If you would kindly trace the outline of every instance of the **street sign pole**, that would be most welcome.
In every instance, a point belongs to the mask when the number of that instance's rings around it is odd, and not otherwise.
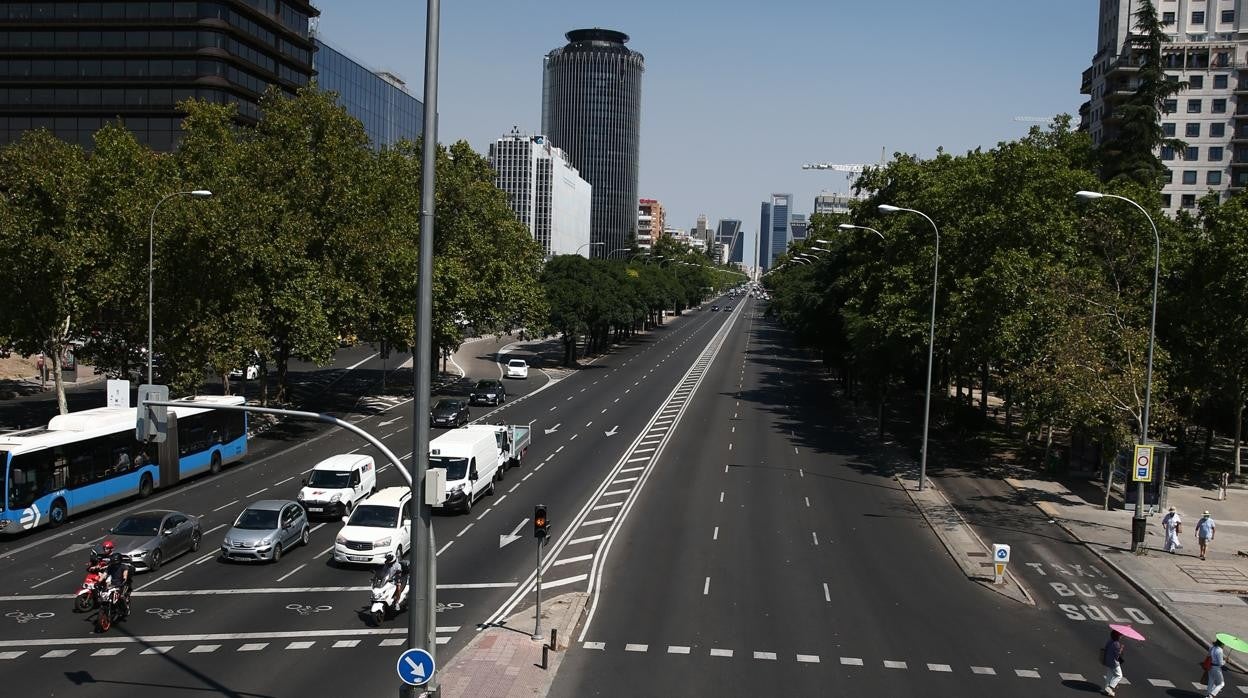
[[[541,571],[543,538],[537,538],[537,545],[536,593],[535,630],[532,637],[536,640],[542,639],[541,622]]]

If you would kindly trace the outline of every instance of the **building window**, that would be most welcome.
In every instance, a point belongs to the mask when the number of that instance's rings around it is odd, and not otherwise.
[[[1195,161],[1199,159],[1199,148],[1195,146],[1188,146],[1185,150],[1184,155],[1184,159],[1188,161]]]
[[[1228,86],[1228,76],[1225,74],[1219,74],[1213,76],[1213,87],[1216,89],[1226,89]]]
[[[1230,52],[1217,52],[1215,56],[1213,65],[1221,67],[1230,67]]]
[[[1163,177],[1165,184],[1169,184],[1173,183],[1173,174],[1174,174],[1173,170],[1167,169]]]
[[[1208,147],[1207,155],[1210,162],[1221,162],[1224,158],[1224,151],[1223,147],[1217,146]]]
[[[1205,11],[1193,11],[1191,14],[1191,24],[1200,25],[1205,23]]]
[[[1190,209],[1195,207],[1195,194],[1184,194],[1181,198],[1181,207],[1185,209]]]
[[[1162,196],[1163,208],[1167,208],[1167,209],[1171,207],[1171,194],[1163,194]]]
[[[1162,25],[1173,25],[1176,20],[1176,12],[1164,12],[1162,16]]]
[[[1193,185],[1197,183],[1197,171],[1191,170],[1185,170],[1182,174],[1182,183],[1185,185]]]
[[[1218,170],[1212,170],[1207,172],[1206,183],[1209,185],[1220,185],[1222,178],[1222,172]]]
[[[1202,108],[1201,99],[1189,99],[1187,102],[1186,109],[1187,113],[1201,113]]]
[[[1175,151],[1173,147],[1169,146],[1163,146],[1161,149],[1161,159],[1164,161],[1169,161],[1175,159]]]
[[[1222,23],[1230,23],[1234,22],[1235,14],[1235,10],[1222,10],[1221,12],[1220,19]]]
[[[1217,99],[1213,99],[1211,105],[1211,113],[1226,113],[1227,109],[1227,100],[1222,98]]]
[[[1177,112],[1177,99],[1166,99],[1163,104],[1163,112],[1168,114]]]
[[[1185,125],[1185,137],[1193,138],[1194,137],[1199,137],[1201,129],[1199,122],[1190,122]]]
[[[1163,128],[1163,132],[1166,137],[1176,137],[1176,124],[1172,122],[1165,122],[1162,124]]]
[[[1194,90],[1203,89],[1203,75],[1191,75],[1188,79],[1188,88]]]
[[[1210,123],[1210,129],[1209,133],[1210,137],[1225,137],[1225,123]]]

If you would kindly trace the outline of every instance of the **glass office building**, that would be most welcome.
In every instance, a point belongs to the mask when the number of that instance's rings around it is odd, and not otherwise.
[[[543,88],[542,128],[552,144],[565,150],[573,166],[592,187],[591,234],[596,256],[605,255],[608,251],[630,246],[638,221],[639,130],[641,77],[644,70],[644,56],[625,47],[629,35],[616,31],[595,28],[570,31],[566,35],[569,44],[552,51],[545,57]]]
[[[328,44],[319,35],[315,40],[317,49],[313,61],[317,84],[320,89],[337,93],[339,103],[353,116],[361,121],[374,147],[390,146],[403,138],[414,142],[421,135],[423,126],[423,106],[421,101],[409,93],[404,82],[394,74],[369,69],[345,53]]]
[[[292,94],[311,80],[314,47],[308,20],[320,14],[307,0],[115,1],[84,2],[59,0],[40,2],[0,2],[0,145],[17,140],[25,130],[46,127],[65,140],[91,147],[93,133],[109,121],[120,120],[143,142],[160,151],[173,150],[180,137],[178,102],[192,98],[237,106],[239,123],[255,123],[259,117],[259,100],[270,84]]]

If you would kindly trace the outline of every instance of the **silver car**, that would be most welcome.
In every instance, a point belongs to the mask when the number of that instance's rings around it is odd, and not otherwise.
[[[226,534],[221,547],[221,557],[227,560],[278,561],[283,553],[298,545],[306,545],[309,540],[310,530],[307,516],[302,506],[298,502],[287,500],[261,500],[251,504],[239,515],[233,526]]]
[[[116,551],[127,557],[138,571],[155,571],[165,562],[182,553],[198,551],[202,537],[201,527],[198,519],[176,511],[152,510],[128,515],[110,530],[110,539],[114,543]]]

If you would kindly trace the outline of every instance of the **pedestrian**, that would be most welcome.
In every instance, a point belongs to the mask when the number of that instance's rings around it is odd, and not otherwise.
[[[37,369],[41,383],[41,389],[46,387],[47,373],[45,359],[45,355],[41,352],[37,359]]]
[[[1105,667],[1103,695],[1114,696],[1116,687],[1123,679],[1122,667],[1124,646],[1121,640],[1121,633],[1116,630],[1111,630],[1109,640],[1103,649],[1102,662]]]
[[[1165,539],[1164,550],[1173,554],[1182,546],[1179,537],[1181,533],[1181,517],[1176,511],[1175,507],[1171,506],[1161,522],[1165,533]]]
[[[1210,512],[1206,510],[1196,526],[1196,535],[1198,542],[1200,551],[1199,556],[1202,561],[1206,558],[1208,543],[1212,541],[1214,537],[1216,526]]]
[[[1223,471],[1221,475],[1220,482],[1219,500],[1223,502],[1226,498],[1229,481],[1229,471]]]
[[[1225,659],[1225,655],[1221,640],[1215,639],[1209,650],[1208,656],[1205,663],[1208,667],[1208,673],[1205,696],[1211,697],[1217,696],[1225,685],[1222,669]]]

